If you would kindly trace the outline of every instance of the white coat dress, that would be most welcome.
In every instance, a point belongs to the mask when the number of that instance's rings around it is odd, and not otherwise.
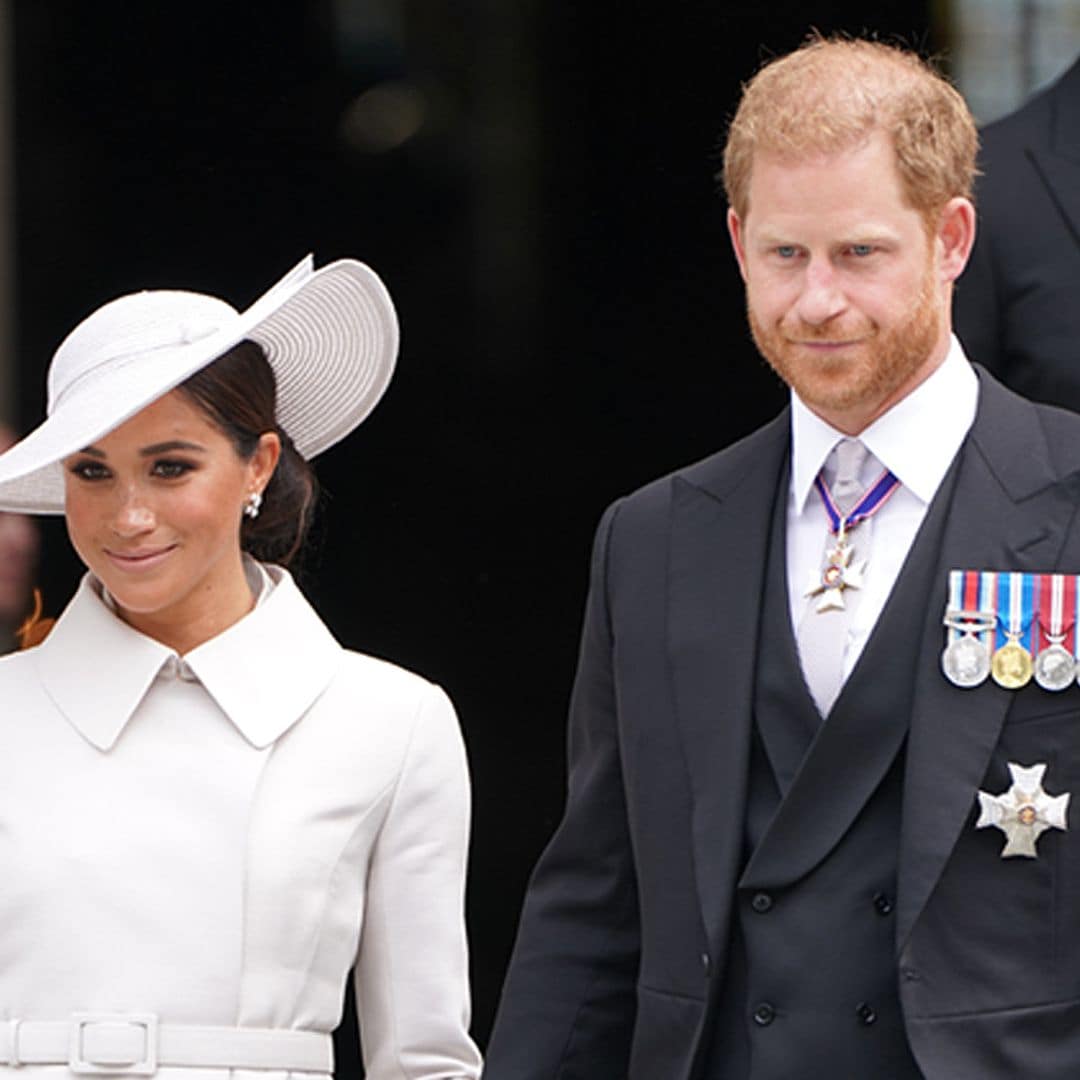
[[[251,566],[262,581],[259,603],[249,615],[182,658],[115,616],[89,574],[44,644],[0,660],[0,1036],[28,1021],[66,1021],[75,1014],[151,1014],[162,1023],[330,1032],[339,1024],[345,980],[353,965],[367,1080],[473,1080],[480,1072],[479,1054],[468,1035],[469,1007],[463,901],[469,809],[467,766],[454,709],[440,688],[396,666],[341,648],[284,570]],[[158,1080],[311,1080],[318,1072],[159,1065]],[[69,1064],[5,1065],[0,1051],[0,1076],[55,1080],[75,1075]]]

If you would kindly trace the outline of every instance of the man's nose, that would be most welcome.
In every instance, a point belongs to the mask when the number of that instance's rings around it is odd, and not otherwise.
[[[836,271],[827,259],[812,259],[806,269],[802,290],[796,304],[796,312],[807,325],[821,326],[844,311],[847,302]]]

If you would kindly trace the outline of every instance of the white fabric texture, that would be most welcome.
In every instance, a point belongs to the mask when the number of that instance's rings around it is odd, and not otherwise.
[[[368,1080],[474,1080],[480,1059],[467,1033],[469,1010],[463,900],[469,809],[467,766],[454,709],[441,689],[395,666],[340,648],[284,570],[269,568],[272,588],[251,614],[182,658],[128,626],[108,609],[89,575],[43,645],[0,660],[0,754],[6,776],[0,788],[0,1019],[63,1020],[72,1012],[153,1012],[164,1022],[268,1027],[329,1032],[339,1023],[344,983],[353,960]],[[160,1080],[282,1080],[287,1073],[161,1068]],[[25,1080],[71,1076],[67,1067],[21,1067]]]
[[[883,466],[900,479],[901,487],[871,520],[874,554],[847,632],[842,679],[849,677],[886,603],[929,506],[972,425],[978,401],[978,381],[955,336],[945,360],[924,382],[857,436],[879,464],[865,464],[860,480],[864,487],[878,477]],[[820,564],[825,510],[813,482],[834,446],[846,435],[823,421],[792,393],[792,461],[787,513],[786,558],[791,625],[796,632],[810,599],[806,598],[807,584]]]

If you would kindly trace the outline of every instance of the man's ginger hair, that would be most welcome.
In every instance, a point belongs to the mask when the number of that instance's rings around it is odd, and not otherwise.
[[[972,197],[978,138],[973,118],[962,96],[945,78],[915,53],[876,41],[814,36],[796,51],[766,64],[745,86],[741,101],[729,129],[723,160],[723,181],[729,204],[744,222],[748,211],[750,181],[755,154],[764,154],[795,163],[860,147],[878,130],[890,138],[904,195],[930,226],[946,203],[955,196]]]

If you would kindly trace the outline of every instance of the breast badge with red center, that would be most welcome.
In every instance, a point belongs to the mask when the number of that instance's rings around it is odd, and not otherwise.
[[[1011,788],[999,795],[992,795],[981,790],[977,793],[981,812],[975,828],[997,827],[1005,834],[1007,841],[1000,854],[1002,858],[1021,856],[1031,858],[1037,858],[1036,842],[1042,833],[1051,828],[1067,830],[1066,816],[1071,793],[1051,796],[1043,789],[1042,782],[1047,766],[1043,763],[1027,767],[1010,762],[1008,768],[1012,781]]]

